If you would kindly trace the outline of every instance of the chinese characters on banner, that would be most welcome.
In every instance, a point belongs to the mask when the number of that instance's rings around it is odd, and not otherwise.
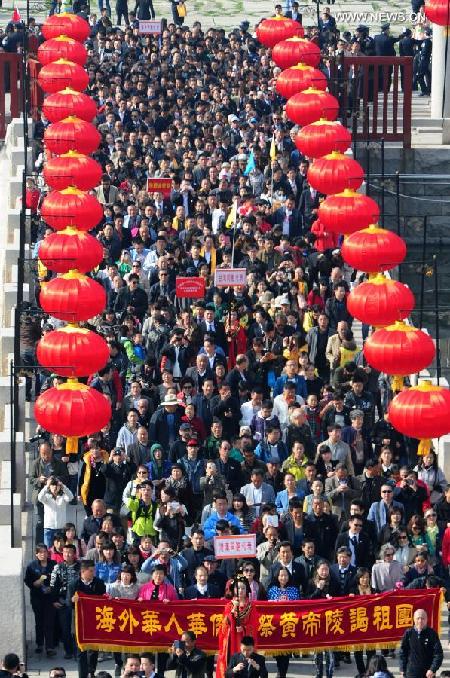
[[[391,647],[399,642],[406,628],[412,625],[414,610],[422,608],[427,611],[430,626],[439,632],[440,606],[440,590],[428,590],[396,591],[377,595],[327,599],[278,602],[259,601],[254,604],[256,627],[253,631],[258,649],[267,653],[297,650],[334,649],[355,647]],[[79,596],[76,603],[76,622],[77,642],[81,649],[118,648],[126,651],[167,649],[184,630],[191,630],[197,635],[199,648],[212,653],[217,651],[219,630],[223,617],[225,600],[178,601],[168,605],[158,602],[139,602],[111,599],[104,597]]]

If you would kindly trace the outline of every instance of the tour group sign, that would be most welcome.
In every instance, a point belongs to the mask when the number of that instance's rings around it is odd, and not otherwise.
[[[277,655],[294,651],[350,650],[394,648],[398,645],[406,629],[412,626],[414,610],[423,609],[428,613],[428,624],[440,633],[440,589],[401,590],[364,596],[293,601],[258,601],[253,603],[251,615],[246,627],[255,638],[257,650],[270,655]],[[209,654],[217,653],[219,629],[222,623],[226,600],[207,599],[171,602],[167,604],[156,601],[132,601],[103,597],[78,595],[75,604],[76,633],[77,643],[81,650],[94,649],[131,652],[151,650],[166,651],[183,631],[190,630],[196,634],[198,646]]]

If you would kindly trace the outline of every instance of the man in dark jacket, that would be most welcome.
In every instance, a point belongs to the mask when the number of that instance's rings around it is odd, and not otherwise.
[[[414,614],[414,626],[406,630],[401,641],[400,654],[400,668],[401,676],[405,678],[434,678],[443,661],[443,651],[439,637],[435,630],[427,625],[428,618],[426,611],[422,609],[417,609]]]
[[[149,431],[149,437],[151,443],[157,442],[161,444],[164,450],[168,450],[172,444],[177,438],[179,429],[181,422],[182,410],[175,395],[167,395],[161,405],[151,417]]]
[[[139,277],[137,274],[131,273],[128,279],[128,285],[120,289],[117,295],[114,305],[114,312],[123,314],[125,312],[134,314],[142,322],[148,307],[148,296],[144,289],[138,287],[139,283]]]
[[[76,593],[82,593],[83,595],[100,596],[106,594],[106,586],[104,582],[95,576],[95,565],[93,561],[89,560],[81,560],[80,578],[75,584],[72,597],[72,602],[74,602]],[[88,678],[88,675],[94,675],[97,665],[98,651],[87,650],[78,652],[78,666],[79,678]]]
[[[351,550],[346,546],[340,546],[337,551],[337,563],[330,566],[330,579],[334,584],[339,592],[337,595],[342,596],[348,595],[352,589],[357,571],[356,567],[351,565]]]
[[[336,523],[334,516],[324,513],[324,500],[318,497],[313,499],[312,504],[312,513],[306,517],[304,528],[304,539],[315,543],[317,555],[331,562],[334,560],[334,547],[338,532]]]
[[[384,483],[385,479],[380,476],[379,471],[379,463],[377,459],[370,458],[365,463],[364,472],[358,478],[361,490],[361,499],[363,503],[365,511],[368,511],[373,502],[378,501],[381,494],[381,487]]]
[[[206,667],[207,658],[206,654],[195,645],[196,639],[196,635],[191,631],[184,631],[181,636],[181,641],[175,641],[170,652],[166,668],[168,670],[175,670],[176,678],[204,678]]]
[[[228,665],[226,673],[226,678],[267,678],[268,674],[264,657],[258,654],[254,650],[254,641],[252,637],[248,636],[243,636],[241,643],[241,651],[231,656]]]

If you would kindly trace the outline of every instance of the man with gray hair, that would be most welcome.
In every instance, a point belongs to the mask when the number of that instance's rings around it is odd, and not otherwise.
[[[405,678],[434,678],[443,661],[443,652],[441,643],[437,632],[427,624],[428,620],[426,611],[422,609],[417,609],[414,613],[413,621],[414,625],[405,631],[401,642],[400,653],[400,669],[401,675]]]

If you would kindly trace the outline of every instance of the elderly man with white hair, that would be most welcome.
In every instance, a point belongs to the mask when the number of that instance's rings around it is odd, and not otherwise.
[[[434,678],[443,661],[443,652],[441,643],[437,632],[432,628],[428,626],[428,617],[426,611],[422,609],[417,609],[414,613],[413,622],[413,626],[405,631],[402,640],[400,650],[400,669],[401,675],[405,678]]]

